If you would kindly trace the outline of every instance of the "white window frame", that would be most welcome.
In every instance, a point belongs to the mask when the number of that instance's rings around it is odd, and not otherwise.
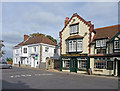
[[[83,40],[77,40],[77,52],[78,52],[82,51],[83,47]],[[79,44],[79,42],[80,42],[80,43]]]
[[[106,69],[107,67],[107,61],[105,60],[94,60],[94,68],[99,69]]]
[[[106,39],[101,39],[103,40],[96,40],[96,47],[106,47]]]
[[[77,33],[79,32],[79,24],[75,24],[77,25],[71,25],[70,28],[70,34]]]
[[[86,69],[87,67],[87,60],[78,60],[78,68],[81,68]]]
[[[49,47],[45,47],[45,52],[49,52]]]
[[[27,48],[23,48],[23,53],[27,53]]]
[[[114,41],[114,49],[120,49],[120,41]],[[116,44],[117,42],[117,46]]]
[[[34,52],[38,51],[36,49],[38,48],[34,47],[33,48],[33,52]]]

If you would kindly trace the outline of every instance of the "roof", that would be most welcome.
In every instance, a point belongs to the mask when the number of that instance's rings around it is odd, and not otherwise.
[[[32,44],[43,43],[57,46],[57,44],[56,44],[51,40],[45,36],[34,36],[36,37],[32,37],[27,40],[20,43],[16,46],[14,47],[18,47],[19,46]]]
[[[94,29],[96,33],[93,38],[93,41],[91,42],[93,42],[98,39],[102,39],[106,38],[107,40],[107,42],[111,40],[119,31],[120,33],[120,24],[116,25],[110,26],[99,28]]]
[[[89,22],[91,21],[86,21],[76,13],[73,14],[73,15],[69,20],[62,30],[61,32],[60,30],[60,37],[61,35],[61,34],[69,23],[72,19],[73,17],[77,17],[79,19],[87,25],[90,26],[94,26]]]
[[[73,39],[82,38],[84,37],[79,35],[75,35],[74,36],[70,36],[65,40]]]

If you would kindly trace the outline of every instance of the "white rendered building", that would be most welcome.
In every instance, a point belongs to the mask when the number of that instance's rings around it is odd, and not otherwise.
[[[45,63],[46,63],[46,59],[48,58],[52,58],[58,60],[59,58],[59,48],[57,44],[56,44],[45,36],[43,36],[29,37],[28,35],[24,35],[24,41],[20,43],[16,46],[13,47],[13,65],[18,65],[20,60],[21,65],[25,65],[33,67],[37,68],[36,67],[38,66],[38,68],[40,64]]]

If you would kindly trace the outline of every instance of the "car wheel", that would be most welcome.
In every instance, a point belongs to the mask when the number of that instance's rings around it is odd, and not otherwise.
[[[12,66],[8,67],[11,69],[12,69]]]

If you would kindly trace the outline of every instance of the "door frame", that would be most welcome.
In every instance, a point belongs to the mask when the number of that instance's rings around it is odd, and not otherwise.
[[[117,60],[117,76],[120,76],[120,60]]]
[[[70,63],[70,72],[76,72],[77,73],[78,66],[78,62],[77,58],[71,58]],[[73,67],[73,65],[74,65],[74,66]]]

